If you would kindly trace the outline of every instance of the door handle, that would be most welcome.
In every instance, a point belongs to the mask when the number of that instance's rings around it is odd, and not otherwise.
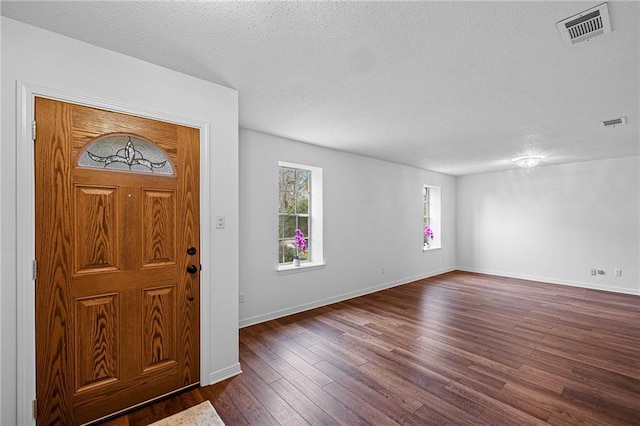
[[[189,274],[193,274],[197,273],[198,269],[196,265],[195,265],[192,264],[187,267],[187,271]]]

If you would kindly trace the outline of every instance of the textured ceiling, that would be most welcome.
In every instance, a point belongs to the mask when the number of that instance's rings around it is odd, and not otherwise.
[[[240,126],[319,145],[445,173],[459,175],[512,168],[511,158],[526,154],[543,154],[545,165],[640,154],[640,80],[640,2],[608,2],[613,32],[572,47],[564,46],[555,23],[600,3],[596,2],[168,2],[21,2],[1,1],[2,15],[239,90]],[[627,125],[604,129],[598,121],[627,116]]]

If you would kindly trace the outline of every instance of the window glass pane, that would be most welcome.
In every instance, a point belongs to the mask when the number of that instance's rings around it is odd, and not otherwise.
[[[310,247],[309,246],[309,241],[306,237],[305,240],[307,245],[307,249],[305,252],[299,251],[299,256],[302,261],[306,261],[309,260]]]
[[[284,183],[284,178],[285,168],[281,167],[279,167],[279,174],[278,187],[281,191],[284,186],[283,181]]]
[[[284,215],[281,216],[283,225],[282,226],[283,231],[282,238],[295,238],[295,230],[297,225],[296,222],[296,216]]]
[[[299,214],[308,214],[309,212],[309,193],[307,192],[303,192],[298,194],[297,201],[297,206],[296,213]]]
[[[281,168],[282,174],[281,172],[281,177],[280,190],[284,191],[288,191],[292,192],[295,191],[296,169],[288,168]]]
[[[303,217],[299,216],[298,219],[298,228],[302,231],[305,236],[305,237],[309,237],[309,218],[307,217]]]
[[[280,192],[279,213],[287,213],[291,214],[295,213],[295,194],[292,192],[288,192],[282,191]]]
[[[307,191],[309,190],[309,186],[310,172],[307,170],[296,169],[296,174],[297,185],[296,190],[299,191]]]
[[[295,255],[296,249],[295,243],[293,239],[289,239],[280,241],[280,263],[285,263],[293,261]]]
[[[278,219],[279,221],[279,225],[278,238],[280,239],[284,238],[284,216],[280,215]]]

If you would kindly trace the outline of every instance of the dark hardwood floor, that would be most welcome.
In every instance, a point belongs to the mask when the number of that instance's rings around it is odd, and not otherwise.
[[[305,425],[469,424],[640,425],[640,297],[461,272],[454,272],[242,329],[240,333],[240,362],[244,373],[221,383],[189,391],[113,420],[108,425],[144,425],[209,399],[227,425]]]

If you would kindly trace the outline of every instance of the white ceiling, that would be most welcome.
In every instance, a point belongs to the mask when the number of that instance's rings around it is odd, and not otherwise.
[[[526,154],[543,154],[545,165],[640,154],[640,134],[640,2],[609,2],[612,32],[572,47],[565,47],[555,24],[600,2],[94,2],[1,1],[2,15],[239,90],[240,127],[453,175],[492,171],[516,167],[509,159]],[[626,115],[628,125],[604,129],[598,122]]]

